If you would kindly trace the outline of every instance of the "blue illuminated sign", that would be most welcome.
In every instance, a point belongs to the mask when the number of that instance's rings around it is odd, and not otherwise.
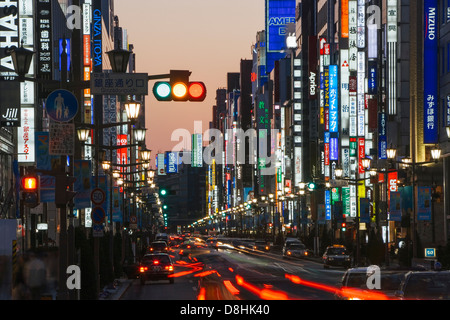
[[[330,138],[330,159],[331,161],[335,161],[339,160],[339,147],[338,138]]]
[[[325,193],[325,219],[327,220],[331,220],[331,194],[330,190],[326,190]]]
[[[102,38],[102,10],[101,12],[102,0],[95,0],[93,4],[94,5],[93,12],[92,32],[93,46],[92,50],[93,52],[93,60],[94,72],[102,72],[102,66],[103,62],[102,59],[103,55]]]
[[[368,80],[368,93],[374,95],[378,94],[377,93],[377,62],[375,61],[369,61],[368,66],[369,70],[368,71],[369,75]]]
[[[274,67],[275,61],[279,60],[285,57],[286,53],[284,52],[286,48],[287,25],[292,23],[295,24],[296,4],[296,0],[266,0],[266,39],[267,43],[266,48],[267,52],[266,61],[266,73],[270,73]]]
[[[424,33],[425,37],[424,42],[424,120],[424,144],[433,144],[438,143],[438,133],[439,129],[438,118],[438,61],[438,55],[437,10],[437,0],[424,0],[424,24],[425,28]]]
[[[167,165],[166,172],[169,173],[177,173],[178,171],[178,152],[167,152],[166,155],[167,159],[166,160]]]
[[[71,40],[69,39],[65,39],[66,43],[66,49],[65,51],[67,55],[67,71],[70,71],[71,53]],[[59,71],[63,70],[62,69],[62,63],[63,45],[63,39],[59,39],[59,58],[60,56],[59,63]]]
[[[337,65],[330,65],[329,68],[329,131],[333,133],[337,133],[339,125],[339,115],[338,94],[338,89],[339,85],[338,80],[338,69]]]
[[[378,118],[378,140],[379,144],[378,149],[378,155],[379,159],[387,159],[387,145],[386,124],[386,113],[379,113]]]

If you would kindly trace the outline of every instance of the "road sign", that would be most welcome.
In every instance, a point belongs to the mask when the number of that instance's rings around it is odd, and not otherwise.
[[[426,248],[425,251],[425,258],[435,258],[436,256],[436,249],[434,248]]]
[[[94,224],[93,227],[93,237],[99,238],[104,236],[103,230],[104,232],[104,226],[101,224]]]
[[[78,102],[76,98],[70,91],[64,90],[54,90],[47,98],[45,107],[48,115],[51,119],[57,122],[68,122],[74,119],[78,112],[79,107]]]
[[[142,73],[128,73],[124,74],[104,73],[93,73],[91,79],[91,94],[94,95],[148,95],[148,74]]]
[[[92,219],[95,225],[96,224],[101,224],[104,222],[105,222],[106,215],[105,210],[101,207],[94,207],[91,214]]]
[[[94,205],[99,206],[103,204],[106,198],[106,194],[105,193],[102,189],[98,188],[95,189],[91,191],[91,200]]]
[[[75,125],[72,123],[65,123],[51,122],[49,128],[49,136],[50,134],[49,143],[49,155],[58,156],[74,155],[75,141]]]

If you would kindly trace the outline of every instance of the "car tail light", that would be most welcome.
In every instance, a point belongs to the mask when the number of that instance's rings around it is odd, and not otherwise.
[[[192,247],[189,245],[186,247],[189,249]]]
[[[266,250],[269,250],[269,248],[270,247],[266,246]]]
[[[286,253],[289,255],[291,255],[291,252],[289,251]]]
[[[142,273],[148,270],[148,268],[146,267],[140,267],[140,272]]]
[[[160,263],[158,260],[154,260],[153,263],[154,264],[156,265]]]
[[[166,266],[165,269],[169,271],[173,271],[174,270],[173,266]]]
[[[150,251],[154,251],[154,248],[150,248]]]
[[[305,256],[309,255],[308,254],[308,252],[305,252]]]

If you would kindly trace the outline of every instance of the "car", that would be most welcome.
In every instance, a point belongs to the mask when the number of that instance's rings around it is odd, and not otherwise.
[[[407,270],[395,269],[381,269],[377,266],[371,266],[367,267],[362,267],[350,268],[345,272],[339,285],[340,289],[335,294],[335,298],[339,300],[370,300],[391,299],[395,299],[395,294],[399,287],[404,275],[408,272]],[[378,273],[380,277],[378,283],[375,279]],[[378,284],[380,288],[376,288]]]
[[[334,245],[326,248],[326,250],[322,257],[323,262],[323,266],[324,268],[328,268],[331,266],[341,266],[345,268],[349,268],[351,264],[351,258],[345,246],[341,245]]]
[[[293,245],[303,245],[303,243],[299,240],[295,238],[286,238],[285,242],[283,246],[282,251],[283,256],[284,256],[288,249]]]
[[[174,270],[174,266],[172,261],[169,255],[165,253],[157,253],[155,254],[146,254],[142,259],[139,268],[139,276],[141,285],[145,285],[146,281],[155,280],[168,280],[172,285],[174,282],[174,276],[173,278]]]
[[[405,300],[450,300],[450,271],[409,271],[403,278],[399,288],[395,294],[398,299]]]
[[[302,258],[307,257],[310,253],[304,244],[292,244],[283,249],[283,258]]]
[[[264,251],[269,251],[270,249],[270,244],[263,240],[256,240],[254,243],[253,249],[255,250]]]
[[[169,238],[168,234],[164,233],[158,233],[155,238],[155,241],[163,241],[167,243],[169,243]]]
[[[155,241],[150,244],[149,251],[151,253],[167,253],[169,250],[167,243],[163,241]]]
[[[217,238],[209,237],[211,238],[206,239],[206,243],[208,247],[213,248],[217,250],[218,248],[218,242]]]

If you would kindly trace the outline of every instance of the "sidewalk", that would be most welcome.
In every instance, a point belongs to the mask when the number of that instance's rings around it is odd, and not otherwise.
[[[115,280],[116,286],[107,287],[101,292],[99,296],[99,300],[120,300],[123,295],[126,291],[131,285],[133,281],[132,279],[128,279],[122,278],[123,279],[119,279]]]

